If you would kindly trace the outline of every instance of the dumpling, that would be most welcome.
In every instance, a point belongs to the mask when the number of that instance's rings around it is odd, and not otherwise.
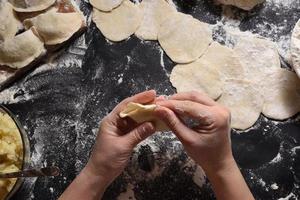
[[[20,12],[32,12],[44,10],[48,8],[56,2],[56,0],[9,0],[9,1],[12,5],[15,11]]]
[[[13,38],[18,31],[18,29],[21,24],[16,17],[13,9],[11,5],[12,4],[10,4],[6,2],[0,2],[0,40],[4,40],[6,39]]]
[[[250,10],[252,9],[257,5],[262,3],[266,0],[217,0],[221,3],[227,5],[232,5],[245,10]]]

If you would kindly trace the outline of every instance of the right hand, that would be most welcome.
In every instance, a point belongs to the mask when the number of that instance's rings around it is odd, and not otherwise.
[[[198,92],[188,92],[186,93],[179,93],[172,96],[167,100],[160,100],[155,103],[158,105],[155,111],[156,116],[166,123],[183,144],[189,156],[197,162],[204,170],[207,174],[219,172],[221,170],[226,171],[228,167],[236,164],[232,155],[230,135],[230,111],[205,95]],[[199,122],[200,123],[196,127],[190,128],[181,121],[182,117],[188,117]]]

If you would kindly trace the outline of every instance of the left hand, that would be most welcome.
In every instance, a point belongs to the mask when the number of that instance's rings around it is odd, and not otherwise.
[[[147,91],[128,98],[124,100],[114,108],[112,112],[103,119],[101,123],[98,136],[90,158],[85,168],[85,170],[91,175],[100,177],[109,184],[118,176],[122,173],[128,162],[135,146],[142,141],[155,132],[155,128],[152,123],[148,122],[138,125],[131,120],[127,118],[124,119],[120,118],[119,113],[126,107],[129,102],[134,102],[144,104],[155,101],[156,94],[154,90]]]

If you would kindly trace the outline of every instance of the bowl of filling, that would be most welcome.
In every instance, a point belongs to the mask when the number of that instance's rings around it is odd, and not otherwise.
[[[21,125],[14,115],[5,107],[0,105],[0,173],[6,173],[19,171],[24,169],[28,167],[29,162],[30,150],[29,141],[26,133]],[[23,178],[11,178],[7,179],[0,179],[0,200],[7,200],[11,198],[21,186],[24,180]]]

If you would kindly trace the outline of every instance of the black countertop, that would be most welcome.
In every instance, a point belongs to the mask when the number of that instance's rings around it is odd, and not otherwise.
[[[142,41],[133,36],[127,40],[119,43],[112,43],[106,40],[91,21],[85,34],[78,39],[69,47],[62,51],[52,63],[42,66],[0,94],[0,101],[16,114],[28,133],[31,144],[32,158],[32,166],[57,165],[63,170],[61,176],[53,178],[27,179],[23,186],[13,199],[55,199],[59,196],[85,165],[96,136],[99,122],[114,106],[124,98],[147,89],[155,89],[158,93],[167,95],[176,92],[169,81],[169,75],[175,64],[164,54],[157,42]],[[235,157],[248,184],[257,199],[298,199],[300,195],[300,125],[298,116],[283,122],[273,121],[261,116],[255,126],[249,130],[244,132],[232,131],[232,144]],[[105,194],[104,199],[135,199],[141,200],[170,199],[215,199],[208,182],[203,176],[201,171],[186,155],[181,145],[172,133],[157,133],[138,147],[134,153],[132,161],[126,170],[111,186]],[[284,66],[288,66],[288,57],[286,53],[292,28],[300,16],[300,0],[294,0],[281,1],[275,0],[269,0],[263,5],[259,6],[249,13],[233,9],[234,17],[237,21],[222,17],[222,8],[216,6],[209,0],[194,0],[188,1],[179,0],[175,1],[180,11],[191,14],[198,19],[214,25],[214,39],[224,44],[228,39],[225,26],[230,26],[262,35],[278,43]],[[85,14],[89,15],[91,8],[86,2],[81,2],[81,8]]]

